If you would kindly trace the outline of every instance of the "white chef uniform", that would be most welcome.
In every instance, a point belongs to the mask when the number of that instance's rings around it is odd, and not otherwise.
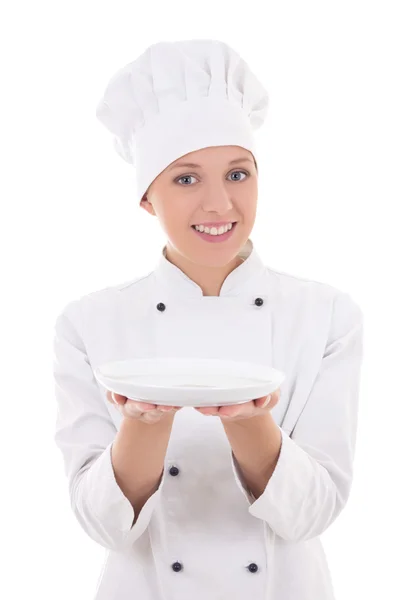
[[[293,276],[265,266],[249,238],[240,255],[245,260],[226,277],[219,296],[204,296],[200,287],[165,257],[165,246],[155,270],[126,283],[91,293],[68,303],[56,320],[54,342],[55,395],[58,408],[55,441],[63,456],[73,513],[88,536],[108,551],[95,594],[95,600],[305,600],[334,600],[333,587],[320,536],[336,519],[348,500],[352,479],[356,434],[364,315],[349,294],[329,285]],[[206,416],[187,406],[176,413],[159,488],[145,503],[134,526],[134,510],[116,483],[111,462],[111,447],[123,417],[93,376],[93,368],[105,362],[123,359],[176,356],[241,360],[272,366],[286,374],[279,403],[270,411],[282,434],[282,447],[275,471],[261,496],[256,501],[242,483],[220,418]]]

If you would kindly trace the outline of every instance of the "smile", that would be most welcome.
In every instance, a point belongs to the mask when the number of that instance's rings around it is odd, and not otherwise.
[[[229,239],[233,234],[236,228],[237,222],[235,222],[229,230],[224,233],[220,234],[201,232],[195,229],[195,226],[192,226],[193,231],[204,240],[212,243],[216,243],[225,241]]]

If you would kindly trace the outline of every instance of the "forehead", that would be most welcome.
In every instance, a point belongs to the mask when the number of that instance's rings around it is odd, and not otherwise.
[[[202,168],[206,166],[205,162],[199,160],[199,162],[193,162],[186,159],[179,159],[171,164],[168,168],[168,170],[172,170],[172,169],[185,167],[192,168]],[[225,162],[224,164],[233,165],[246,162],[250,162],[251,163],[255,161],[249,156],[243,155],[239,157]]]

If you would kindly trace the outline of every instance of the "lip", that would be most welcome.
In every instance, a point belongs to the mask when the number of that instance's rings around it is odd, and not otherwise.
[[[235,231],[237,222],[235,222],[230,230],[225,233],[221,235],[215,235],[215,236],[202,233],[196,230],[194,226],[191,226],[192,229],[196,235],[197,235],[205,241],[211,243],[219,243],[223,242],[227,240],[232,236]]]
[[[237,222],[233,221],[224,221],[220,222],[212,222],[196,223],[192,225],[193,228],[196,224],[198,226],[202,225],[205,227],[218,227],[230,224],[234,224]]]

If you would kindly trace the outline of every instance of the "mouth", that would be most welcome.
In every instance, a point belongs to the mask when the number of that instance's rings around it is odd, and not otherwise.
[[[222,234],[216,235],[208,234],[204,232],[200,232],[196,230],[193,224],[191,227],[197,235],[205,241],[215,243],[219,242],[223,242],[229,239],[233,234],[236,228],[237,222],[232,222],[232,226],[230,230]]]
[[[232,222],[232,226],[231,230],[228,231],[230,231],[236,226],[237,222]],[[192,227],[196,232],[197,230],[195,229],[195,225],[191,225],[191,229]]]

